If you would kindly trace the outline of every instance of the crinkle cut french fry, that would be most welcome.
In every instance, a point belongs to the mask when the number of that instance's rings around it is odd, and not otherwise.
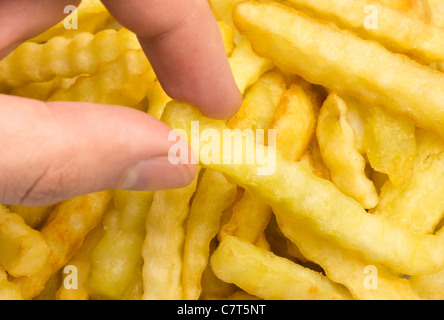
[[[280,102],[269,129],[273,129],[277,131],[276,142],[276,147],[284,157],[291,161],[299,161],[302,156],[307,149],[315,133],[317,111],[320,109],[320,105],[315,105],[316,102],[310,98],[310,94],[305,91],[304,87],[293,83],[288,90],[283,95]]]
[[[19,288],[14,284],[8,281],[7,273],[1,267],[0,269],[0,300],[4,301],[5,300],[23,300]]]
[[[372,208],[376,206],[378,202],[378,195],[375,187],[370,179],[368,179],[365,173],[366,162],[363,156],[359,152],[356,146],[356,141],[353,129],[348,122],[347,115],[347,105],[340,97],[335,94],[330,94],[321,109],[316,131],[322,157],[331,174],[331,180],[343,193],[359,202],[365,208]]]
[[[440,231],[435,235],[422,235],[416,234],[398,225],[394,225],[384,217],[367,213],[359,203],[343,194],[329,181],[318,177],[312,173],[306,164],[286,160],[277,152],[276,157],[276,169],[274,173],[269,175],[258,175],[257,173],[261,166],[259,161],[255,160],[253,164],[230,165],[222,163],[211,163],[206,153],[199,153],[201,163],[206,167],[222,172],[234,183],[236,183],[250,192],[260,200],[270,204],[274,210],[296,221],[303,219],[316,233],[320,233],[330,240],[347,249],[357,252],[366,260],[372,263],[383,264],[397,272],[411,275],[437,272],[444,267],[444,232]],[[205,117],[196,109],[189,105],[178,102],[170,102],[163,115],[162,120],[176,129],[182,129],[189,133],[191,129],[191,121],[199,121],[201,131],[210,128],[217,130],[221,136],[226,126],[222,121],[213,120]],[[200,140],[201,148],[207,147],[208,141]]]
[[[143,268],[143,272],[144,292],[143,299],[148,300],[180,300],[183,296],[183,289],[181,278],[183,265],[182,261],[183,247],[185,239],[185,228],[184,224],[188,216],[190,208],[190,200],[196,189],[197,185],[198,173],[192,183],[183,188],[155,192],[153,202],[146,219],[146,236],[142,246]]]
[[[110,14],[100,0],[83,0],[77,8],[75,12],[70,13],[65,19],[54,26],[28,41],[32,42],[43,43],[57,36],[72,37],[81,32],[87,32],[94,33],[104,27],[110,18]],[[77,28],[66,29],[65,24],[72,26]],[[73,19],[77,20],[75,26]]]
[[[425,64],[436,62],[444,61],[444,30],[433,25],[424,20],[413,18],[406,12],[385,6],[373,0],[343,0],[339,1],[331,0],[318,1],[314,0],[289,0],[288,2],[298,8],[314,11],[318,17],[327,18],[338,22],[347,29],[351,29],[364,38],[377,41],[393,51],[410,55]],[[372,13],[377,16],[377,25],[369,26],[368,17]],[[371,8],[372,12],[365,9]]]
[[[309,269],[303,267],[286,259],[279,257],[268,251],[259,248],[248,242],[244,241],[232,236],[227,236],[219,245],[211,257],[211,264],[216,276],[226,282],[233,283],[248,293],[264,299],[275,300],[289,300],[293,299],[310,300],[346,300],[350,299],[349,292],[339,285],[332,282],[326,277],[321,274]]]
[[[275,113],[279,106],[279,102],[285,90],[286,85],[283,77],[278,71],[271,71],[264,74],[256,81],[246,93],[240,109],[227,123],[228,127],[232,129],[239,129],[241,130],[250,129],[254,131],[258,129],[268,129],[268,128],[272,121]]]
[[[243,240],[256,244],[259,240],[268,223],[272,213],[271,207],[265,203],[252,196],[249,192],[245,191],[242,198],[233,205],[232,214],[229,221],[221,227],[219,234],[219,238],[222,239],[229,235],[233,235]]]
[[[345,250],[333,243],[314,233],[306,226],[302,223],[298,224],[288,220],[285,215],[278,215],[277,217],[280,228],[287,238],[296,244],[303,256],[310,261],[320,265],[325,272],[328,278],[335,282],[343,285],[349,289],[355,299],[360,300],[418,300],[419,296],[408,281],[393,273],[384,266],[380,265],[375,266],[367,262],[354,252]],[[371,278],[373,278],[371,284],[367,279]],[[368,270],[373,270],[370,276]]]
[[[118,190],[114,192],[114,209],[107,213],[117,216],[104,219],[104,233],[102,238],[98,243],[91,254],[92,258],[91,268],[89,280],[89,290],[93,298],[117,299],[121,299],[129,289],[134,282],[134,277],[137,273],[138,268],[143,264],[141,252],[143,242],[145,238],[145,229],[144,224],[153,199],[153,192],[141,192]],[[111,219],[115,220],[109,223]]]
[[[40,224],[47,218],[51,211],[54,207],[54,205],[50,205],[34,207],[14,205],[9,206],[10,211],[15,213],[22,217],[26,224],[35,229],[37,229]]]
[[[186,234],[184,248],[182,280],[183,288],[183,299],[190,300],[198,299],[201,293],[201,281],[202,275],[208,263],[211,240],[217,235],[220,225],[220,221],[221,213],[233,203],[237,195],[237,186],[230,184],[221,173],[208,169],[204,171],[192,203],[187,223]]]
[[[414,122],[406,116],[400,115],[393,115],[380,106],[366,104],[352,97],[344,97],[343,98],[348,107],[356,108],[364,121],[364,129],[362,141],[362,149],[367,157],[370,165],[374,170],[388,175],[389,179],[396,185],[401,185],[410,178],[412,172],[413,162],[416,152],[416,144],[415,133],[416,127]]]
[[[4,268],[11,276],[30,276],[46,264],[50,254],[50,249],[44,238],[40,232],[32,228],[26,224],[22,217],[9,211],[5,206],[0,206],[0,266]]]
[[[55,91],[69,88],[73,84],[77,78],[67,78],[55,77],[49,81],[41,82],[32,82],[12,89],[9,94],[22,97],[46,101],[50,98]]]
[[[67,270],[62,269],[62,278],[60,287],[56,290],[55,297],[58,300],[87,300],[91,298],[89,290],[89,278],[92,260],[91,259],[91,255],[95,247],[102,237],[104,232],[103,228],[99,225],[90,232],[86,236],[82,246],[71,259],[67,264]],[[75,288],[70,286],[75,284]],[[67,286],[65,282],[67,282]]]
[[[102,63],[113,61],[124,51],[131,49],[140,50],[140,45],[135,34],[124,28],[118,31],[109,29],[94,34],[88,33],[80,33],[70,40],[62,37],[56,37],[43,44],[39,44],[30,42],[25,42],[4,59],[0,63],[0,82],[3,82],[13,87],[21,86],[30,82],[42,82],[50,80],[55,76],[59,76],[65,78],[72,78],[84,74],[94,74]]]
[[[311,83],[321,85],[340,94],[350,94],[370,103],[380,105],[396,114],[404,114],[413,119],[418,126],[435,131],[444,137],[444,105],[444,74],[427,66],[421,65],[408,57],[390,52],[378,43],[362,39],[349,31],[339,29],[331,25],[309,17],[294,9],[271,2],[263,3],[243,1],[235,7],[233,16],[236,26],[249,41],[258,54],[273,61],[276,66],[289,72],[298,74]]]
[[[29,277],[15,277],[10,280],[19,286],[24,299],[30,299],[38,295],[44,288],[46,283],[51,276],[61,268],[65,266],[82,245],[86,235],[99,224],[108,208],[111,201],[112,195],[111,191],[104,191],[76,197],[72,199],[61,202],[57,206],[51,213],[44,225],[40,230],[43,237],[50,248],[50,254],[45,265],[38,269]]]
[[[73,85],[66,89],[57,90],[48,100],[51,101],[84,101],[107,104],[123,105],[130,107],[135,106],[143,100],[147,93],[148,87],[154,82],[155,76],[149,63],[142,50],[129,50],[124,52],[113,61],[105,64],[98,70],[96,74],[89,76],[80,76]]]
[[[265,130],[269,128],[280,106],[280,102],[286,89],[286,84],[281,73],[274,70],[263,75],[247,92],[240,110],[233,118],[228,121],[227,125],[230,129],[251,130],[256,133],[258,129]],[[271,215],[271,208],[266,204],[259,201],[247,194],[244,194],[243,198],[236,203],[233,207],[232,214],[228,222],[222,226],[219,235],[221,239],[228,234],[237,236],[253,243],[257,241],[263,232],[268,222]],[[269,136],[265,133],[264,141],[259,142],[264,144]],[[282,131],[282,135],[287,134]]]
[[[400,186],[396,186],[389,182],[385,183],[382,189],[380,203],[372,213],[384,215],[395,224],[401,225],[412,231],[424,234],[430,234],[434,232],[436,227],[443,217],[444,200],[442,196],[444,191],[444,188],[441,182],[444,178],[444,142],[434,133],[429,131],[417,129],[418,152],[414,160],[412,177],[406,183]]]
[[[229,62],[237,85],[241,94],[245,93],[246,89],[256,82],[264,73],[273,69],[274,65],[269,60],[259,56],[253,51],[251,45],[248,41],[244,40],[234,48],[233,52],[229,58]]]

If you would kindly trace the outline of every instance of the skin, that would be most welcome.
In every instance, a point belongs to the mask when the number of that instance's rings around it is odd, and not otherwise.
[[[145,190],[157,190],[181,187],[190,184],[196,172],[196,166],[192,164],[172,165],[168,160],[168,151],[175,141],[167,141],[171,128],[160,121],[144,113],[129,108],[88,103],[56,102],[49,103],[0,94],[0,149],[4,150],[0,162],[0,204],[36,205],[50,204],[84,194],[110,189]],[[136,34],[164,89],[172,98],[193,104],[207,116],[222,119],[229,119],[240,109],[242,97],[236,85],[227,60],[217,23],[206,0],[102,0],[105,6],[121,24]],[[0,0],[0,60],[24,41],[35,36],[65,18],[63,10],[66,5],[78,5],[80,1],[66,0]]]

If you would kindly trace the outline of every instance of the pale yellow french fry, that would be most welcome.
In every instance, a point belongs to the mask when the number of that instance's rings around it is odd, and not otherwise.
[[[63,37],[56,37],[43,44],[39,44],[31,42],[25,42],[4,59],[0,61],[0,82],[3,82],[13,87],[21,86],[31,82],[42,82],[51,80],[54,76],[59,76],[63,78],[72,78],[84,74],[92,74],[96,73],[102,63],[113,61],[123,52],[130,49],[139,50],[141,49],[140,45],[135,34],[125,29],[119,31],[108,29],[95,34],[89,33],[80,33],[70,40]]]
[[[7,273],[1,267],[0,269],[0,300],[23,300],[19,288],[14,284],[8,281]]]
[[[57,300],[89,300],[91,297],[89,290],[89,278],[92,260],[91,259],[92,253],[97,244],[102,238],[105,230],[99,225],[89,232],[85,238],[82,246],[75,254],[62,270],[62,275],[61,284],[54,295]]]
[[[313,0],[289,0],[288,2],[297,8],[313,11],[320,17],[339,22],[341,26],[352,30],[364,38],[377,41],[393,51],[410,55],[425,64],[444,61],[444,30],[433,25],[423,20],[412,17],[408,12],[404,12],[381,4],[377,1],[371,0],[342,0],[338,1],[332,0],[319,1]]]
[[[152,83],[147,89],[148,109],[148,114],[160,119],[166,104],[172,100],[165,92],[156,77]]]
[[[444,190],[441,182],[444,178],[444,159],[442,155],[444,152],[444,142],[435,133],[424,130],[417,130],[418,152],[414,160],[412,177],[399,187],[390,182],[386,182],[382,189],[380,202],[373,212],[384,216],[395,224],[399,224],[412,231],[424,234],[433,234],[438,224],[444,216],[443,208],[444,204],[443,194]]]
[[[0,266],[6,270],[10,275],[19,277],[24,276],[30,276],[36,273],[36,271],[45,266],[50,255],[50,249],[43,236],[40,232],[32,228],[26,224],[22,217],[9,211],[5,206],[0,206]]]
[[[286,89],[286,85],[282,74],[276,71],[272,71],[263,75],[247,92],[240,110],[233,118],[228,121],[227,125],[230,129],[251,130],[256,133],[258,129],[264,130],[269,129],[279,130],[277,122],[275,124],[276,128],[270,128],[276,113],[281,106],[280,102]],[[224,224],[219,232],[219,238],[221,239],[226,235],[235,235],[252,243],[256,243],[265,229],[271,215],[271,208],[266,204],[252,197],[246,191],[242,199],[236,202],[232,210],[232,214],[228,222]],[[269,132],[265,135],[263,143],[267,143]],[[280,135],[286,135],[285,131]]]
[[[22,217],[26,224],[32,228],[37,229],[44,221],[48,216],[50,212],[54,207],[54,205],[39,206],[35,207],[14,205],[9,206],[10,211],[15,213]]]
[[[240,290],[236,292],[228,297],[227,300],[261,300],[261,299],[253,295],[249,294],[242,290]]]
[[[356,200],[365,208],[372,208],[376,206],[378,202],[378,195],[375,187],[372,181],[366,176],[365,171],[366,163],[364,158],[359,152],[356,146],[356,140],[354,132],[347,119],[347,105],[340,97],[335,94],[330,94],[324,103],[320,112],[316,129],[316,133],[319,144],[322,157],[331,174],[331,180],[344,194]]]
[[[366,104],[351,97],[343,97],[348,106],[356,105],[364,120],[364,129],[362,147],[371,167],[375,170],[381,173],[387,174],[391,182],[396,185],[400,185],[407,181],[411,176],[413,165],[413,160],[416,154],[415,123],[405,116],[392,114],[379,106]]]
[[[406,13],[415,18],[427,20],[428,17],[427,6],[424,0],[376,0],[380,3],[385,6],[395,9],[400,10]]]
[[[203,174],[192,203],[187,223],[185,242],[184,246],[182,279],[183,289],[183,298],[187,300],[193,300],[198,299],[202,291],[201,284],[202,275],[208,263],[208,259],[210,254],[210,244],[217,234],[220,226],[220,218],[223,211],[227,208],[235,201],[237,194],[237,187],[228,182],[224,176],[218,172],[208,169]]]
[[[418,295],[408,280],[402,278],[398,275],[392,272],[384,266],[371,264],[361,258],[358,254],[344,249],[325,239],[321,236],[314,234],[310,228],[303,224],[298,224],[288,221],[285,215],[277,214],[279,225],[283,233],[296,244],[303,256],[310,261],[320,265],[325,272],[328,278],[335,282],[343,285],[348,288],[355,299],[360,300],[416,300],[420,299]]]
[[[18,285],[22,293],[24,299],[30,299],[38,295],[44,288],[46,283],[51,276],[67,264],[76,252],[80,249],[87,234],[99,224],[108,208],[112,197],[112,192],[108,191],[103,191],[73,198],[59,203],[51,213],[41,230],[41,234],[48,245],[50,249],[50,254],[45,264],[36,270],[28,277],[15,277],[10,280]]]
[[[217,20],[225,22],[229,25],[233,26],[232,13],[233,8],[235,4],[242,0],[208,0],[214,15]],[[243,39],[243,38],[236,29],[234,31],[234,42],[238,45]]]
[[[227,236],[219,245],[211,257],[211,266],[216,276],[226,282],[233,283],[248,293],[263,299],[276,300],[290,300],[294,299],[301,300],[333,300],[351,299],[349,293],[342,287],[332,282],[326,277],[309,269],[303,267],[284,258],[279,257],[268,251],[258,248],[252,244],[232,236]]]
[[[114,194],[114,210],[109,211],[103,223],[104,232],[103,236],[94,248],[91,254],[91,266],[89,280],[89,290],[92,297],[98,299],[121,299],[129,289],[131,285],[135,282],[134,277],[137,273],[138,268],[143,264],[141,251],[143,242],[145,238],[145,229],[144,225],[149,210],[153,200],[153,192],[140,192],[117,190]]]
[[[270,60],[260,57],[253,51],[250,43],[246,40],[244,40],[234,48],[233,52],[229,58],[229,62],[237,85],[241,94],[245,93],[246,89],[256,82],[262,75],[274,67]]]
[[[104,27],[110,18],[110,14],[100,0],[83,0],[75,11],[69,13],[64,20],[28,41],[41,43],[45,42],[57,36],[72,37],[81,32],[87,32],[94,33]]]
[[[444,300],[444,269],[436,273],[432,274],[419,275],[410,277],[409,279],[413,286],[418,292],[421,298],[428,300]]]
[[[198,153],[200,162],[207,168],[217,170],[224,174],[233,182],[246,189],[259,199],[271,205],[274,210],[286,215],[296,222],[303,219],[315,233],[322,234],[327,238],[348,250],[352,250],[360,254],[367,262],[385,265],[397,272],[411,275],[437,272],[444,267],[444,232],[440,231],[435,235],[427,235],[417,234],[398,225],[392,223],[380,215],[369,214],[359,203],[340,192],[330,181],[320,178],[313,174],[306,164],[288,161],[277,152],[276,157],[276,169],[273,174],[265,175],[257,174],[262,165],[261,154],[257,155],[254,164],[236,164],[212,163],[206,153]],[[205,117],[196,109],[189,105],[177,101],[169,103],[161,119],[177,130],[182,129],[189,134],[191,130],[191,121],[199,121],[201,131],[211,128],[217,131],[222,137],[222,133],[227,127],[223,121],[213,120]],[[200,140],[200,148],[208,148],[208,141]],[[245,147],[252,149],[251,145]]]
[[[442,1],[438,0],[426,0],[427,3],[429,8],[429,12],[431,19],[432,22],[439,27],[444,28],[444,4]]]
[[[404,114],[413,119],[418,126],[435,131],[444,137],[444,105],[444,74],[429,67],[422,65],[403,55],[393,53],[373,41],[367,41],[348,31],[341,30],[320,20],[313,19],[294,9],[273,2],[261,3],[250,1],[244,1],[236,5],[234,12],[234,19],[236,26],[249,41],[258,54],[273,61],[276,66],[289,72],[298,74],[311,83],[324,86],[340,94],[350,94],[370,103],[380,105],[396,114]]]
[[[80,76],[69,88],[57,90],[47,101],[83,101],[107,104],[121,105],[131,107],[135,106],[141,102],[145,97],[150,84],[154,82],[155,76],[149,63],[145,55],[142,50],[127,50],[111,62],[103,64],[95,74],[90,76]]]
[[[182,251],[185,240],[185,228],[184,224],[189,214],[190,208],[190,199],[196,190],[198,173],[192,183],[183,188],[155,192],[153,202],[146,219],[146,236],[144,240],[142,248],[143,266],[143,284],[144,292],[143,299],[148,300],[179,300],[183,298],[182,274],[183,266],[182,255]]]

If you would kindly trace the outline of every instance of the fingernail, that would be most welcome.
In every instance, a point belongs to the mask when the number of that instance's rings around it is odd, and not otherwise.
[[[173,164],[172,165],[168,157],[157,157],[142,161],[127,171],[118,188],[118,189],[146,191],[171,189],[183,187],[192,182],[196,171],[195,170],[195,165]]]

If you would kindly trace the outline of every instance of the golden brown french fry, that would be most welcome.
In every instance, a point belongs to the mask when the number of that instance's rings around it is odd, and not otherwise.
[[[233,205],[232,214],[229,221],[225,224],[224,224],[219,233],[219,239],[223,239],[228,235],[234,235],[239,238],[250,242],[256,244],[259,240],[268,223],[272,213],[271,207],[265,203],[252,196],[249,192],[245,191],[242,198]]]
[[[19,288],[14,284],[8,281],[7,273],[1,267],[0,269],[0,300],[4,301],[5,300],[23,300]]]
[[[211,257],[211,266],[216,276],[226,282],[233,283],[248,293],[264,299],[275,300],[291,299],[310,300],[334,299],[337,300],[350,299],[349,292],[342,287],[332,282],[326,277],[309,269],[303,267],[286,259],[279,257],[268,251],[258,248],[252,244],[232,236],[227,236],[219,245]]]
[[[40,232],[32,228],[26,224],[22,217],[9,211],[6,207],[0,205],[0,266],[4,268],[10,275],[18,277],[32,275],[46,264],[50,254],[50,249],[44,238]]]
[[[35,207],[29,206],[9,205],[9,210],[15,213],[22,217],[26,224],[32,228],[37,229],[44,221],[48,216],[55,205],[39,206]]]
[[[187,300],[193,300],[198,299],[202,291],[201,282],[202,275],[207,265],[210,252],[210,244],[213,238],[217,235],[220,225],[220,218],[223,211],[227,208],[235,201],[237,194],[237,186],[230,184],[221,173],[208,169],[203,174],[192,203],[187,222],[186,234],[184,247],[183,260],[182,282],[183,286],[183,298]]]
[[[235,46],[234,41],[234,35],[235,29],[234,31],[234,26],[226,23],[227,22],[222,21],[218,21],[218,25],[221,32],[222,39],[223,41],[226,54],[228,57],[231,56]]]
[[[182,258],[182,251],[185,240],[185,228],[184,224],[189,214],[190,208],[190,199],[196,190],[198,173],[192,183],[183,188],[155,192],[153,202],[146,219],[146,236],[144,240],[142,248],[143,266],[143,282],[144,292],[143,299],[150,300],[180,300],[183,296],[183,288],[181,278],[183,265]]]
[[[250,1],[243,1],[234,8],[234,19],[236,26],[249,41],[256,52],[262,56],[271,60],[279,67],[289,72],[298,74],[311,83],[322,85],[340,94],[350,94],[370,103],[380,105],[396,114],[404,114],[413,119],[418,126],[435,131],[444,137],[444,105],[444,74],[402,55],[393,53],[373,41],[364,40],[352,33],[309,17],[293,9],[273,2],[261,3]]]
[[[356,140],[354,132],[348,121],[347,114],[347,104],[340,97],[335,94],[330,94],[321,109],[316,131],[322,157],[331,174],[331,180],[343,193],[359,202],[366,209],[375,207],[378,202],[378,195],[375,187],[372,181],[366,176],[365,171],[366,163],[364,158],[359,152],[356,145]]]
[[[370,214],[357,202],[341,193],[331,182],[315,176],[305,164],[298,162],[291,162],[276,154],[276,171],[269,175],[260,175],[256,173],[261,166],[261,161],[255,161],[251,164],[228,165],[223,163],[211,163],[206,154],[199,153],[200,160],[205,167],[220,171],[228,177],[234,183],[238,184],[271,206],[281,214],[285,214],[296,222],[302,219],[317,233],[321,233],[328,239],[349,250],[356,251],[366,260],[372,263],[383,264],[399,273],[412,275],[437,272],[444,267],[444,232],[440,231],[435,235],[419,235],[392,223],[382,216]],[[222,137],[223,130],[227,128],[224,122],[210,119],[205,117],[196,109],[189,105],[175,101],[168,104],[163,116],[162,120],[176,129],[180,128],[189,133],[191,129],[191,121],[199,121],[201,131],[210,128],[217,130]],[[201,148],[207,147],[208,141],[200,140]]]
[[[320,105],[315,105],[309,94],[304,89],[302,86],[293,83],[283,95],[280,102],[269,129],[273,129],[277,131],[276,140],[276,149],[286,158],[291,161],[299,161],[302,156],[307,150],[310,143],[315,133],[316,121],[316,115],[320,108]]]
[[[342,0],[338,1],[332,0],[319,1],[313,0],[287,0],[296,8],[313,11],[320,17],[339,22],[341,26],[354,31],[362,37],[366,39],[374,40],[384,45],[392,51],[407,54],[415,58],[425,64],[444,61],[444,30],[433,25],[423,20],[414,18],[408,13],[381,4],[377,1],[371,0]]]
[[[86,235],[99,224],[108,208],[112,197],[112,192],[108,191],[104,191],[77,197],[61,202],[57,206],[51,213],[41,230],[41,234],[50,248],[50,254],[45,264],[36,270],[28,277],[15,277],[10,280],[18,285],[22,293],[23,299],[30,299],[36,296],[43,290],[48,279],[61,268],[65,266],[82,245]]]
[[[251,87],[246,94],[240,109],[235,116],[230,119],[227,124],[230,129],[239,129],[241,130],[250,129],[254,131],[258,129],[268,129],[276,111],[279,106],[279,102],[285,90],[286,85],[282,74],[276,71],[271,71],[262,75]]]

